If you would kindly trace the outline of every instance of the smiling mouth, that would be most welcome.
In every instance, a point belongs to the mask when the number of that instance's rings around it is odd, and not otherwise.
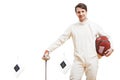
[[[83,16],[81,15],[79,15],[79,18],[83,18]]]
[[[85,18],[83,16],[79,16],[80,20],[81,19]]]

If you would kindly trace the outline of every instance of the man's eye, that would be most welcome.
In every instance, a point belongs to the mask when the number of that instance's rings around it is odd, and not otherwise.
[[[84,13],[84,11],[81,12]]]

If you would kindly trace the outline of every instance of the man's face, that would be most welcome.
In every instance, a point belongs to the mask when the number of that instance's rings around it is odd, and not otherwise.
[[[76,7],[76,14],[81,22],[82,22],[86,19],[87,15],[87,11],[84,9],[78,7],[77,9]]]

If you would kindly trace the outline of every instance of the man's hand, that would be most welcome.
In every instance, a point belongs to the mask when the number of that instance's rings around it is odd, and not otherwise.
[[[111,55],[113,51],[113,49],[111,48],[106,51],[105,52],[105,56],[107,57]]]
[[[49,52],[48,50],[45,50],[44,54],[42,58],[42,59],[46,61],[50,59]]]

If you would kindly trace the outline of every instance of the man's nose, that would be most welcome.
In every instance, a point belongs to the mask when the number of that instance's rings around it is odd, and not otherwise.
[[[84,14],[82,13],[81,11],[80,15]]]

